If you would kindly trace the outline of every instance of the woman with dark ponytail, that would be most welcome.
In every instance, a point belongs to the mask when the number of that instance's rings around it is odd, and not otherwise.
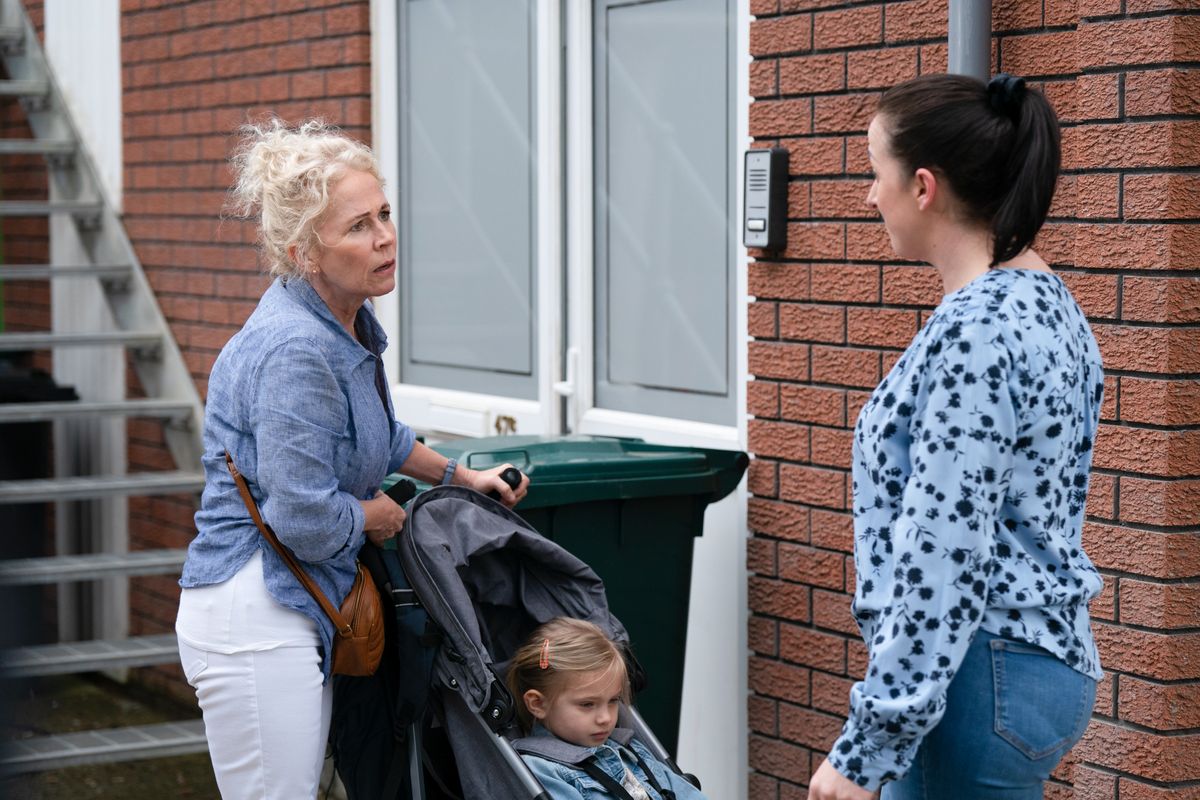
[[[1081,548],[1081,528],[1104,383],[1099,350],[1083,313],[1063,283],[1029,247],[1048,214],[1059,170],[1060,140],[1056,116],[1043,95],[1009,74],[984,83],[967,77],[931,74],[900,84],[885,94],[868,131],[868,153],[875,175],[866,201],[880,213],[899,257],[931,264],[940,272],[945,294],[938,308],[862,409],[855,430],[853,456],[856,587],[853,609],[870,653],[865,677],[851,688],[849,716],[828,757],[810,780],[810,800],[865,800],[881,790],[884,800],[1040,800],[1049,773],[1086,730],[1101,672],[1086,605],[1102,588],[1101,578]]]

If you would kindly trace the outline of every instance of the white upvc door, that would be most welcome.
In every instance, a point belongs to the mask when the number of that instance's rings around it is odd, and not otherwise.
[[[746,257],[736,236],[742,151],[747,145],[748,10],[736,0],[373,0],[374,137],[401,232],[401,272],[432,264],[428,282],[406,275],[396,294],[375,304],[393,343],[386,363],[401,418],[435,437],[571,433],[630,436],[665,445],[745,449]],[[708,797],[745,798],[747,789],[745,494],[741,489],[709,509],[695,549],[678,762],[702,776]],[[443,322],[424,309],[429,341],[415,342],[405,291],[432,298]],[[530,358],[481,363],[479,354],[527,343]],[[491,314],[502,318],[493,335],[475,323]],[[530,146],[519,171],[522,130]],[[458,339],[453,326],[477,327]]]

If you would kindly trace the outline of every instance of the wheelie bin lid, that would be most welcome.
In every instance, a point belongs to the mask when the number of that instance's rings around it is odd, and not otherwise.
[[[534,508],[592,501],[666,496],[693,495],[707,503],[713,503],[728,495],[738,484],[749,462],[748,456],[742,451],[655,445],[636,438],[572,435],[563,437],[507,436],[456,440],[434,444],[434,449],[474,469],[485,469],[509,462],[530,477],[530,489],[520,508]]]

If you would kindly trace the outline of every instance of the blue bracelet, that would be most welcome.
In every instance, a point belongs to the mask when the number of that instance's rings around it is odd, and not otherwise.
[[[448,486],[451,482],[457,466],[457,460],[453,458],[450,458],[446,465],[441,483]]]

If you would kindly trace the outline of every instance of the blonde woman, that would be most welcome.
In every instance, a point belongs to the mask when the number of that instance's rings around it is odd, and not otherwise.
[[[180,583],[183,588],[176,626],[183,668],[203,711],[211,758],[222,798],[311,798],[316,796],[330,718],[331,623],[254,526],[225,464],[226,451],[246,478],[264,518],[332,602],[338,606],[352,585],[357,553],[367,540],[379,545],[400,530],[406,513],[378,490],[381,480],[394,469],[429,483],[452,483],[498,494],[511,507],[526,493],[527,480],[513,491],[499,477],[502,467],[478,473],[416,442],[412,430],[394,418],[381,358],[387,341],[367,298],[388,294],[395,287],[397,237],[375,159],[368,147],[315,120],[293,129],[274,121],[244,130],[244,142],[234,158],[233,204],[241,214],[257,214],[259,240],[273,281],[242,329],[224,346],[210,374],[203,436],[206,483],[196,520],[198,535],[191,544]]]

